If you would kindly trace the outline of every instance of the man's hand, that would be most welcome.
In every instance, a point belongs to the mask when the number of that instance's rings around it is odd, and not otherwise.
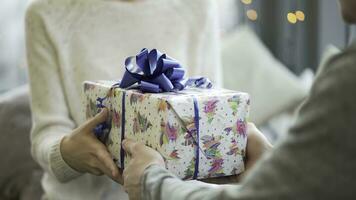
[[[76,129],[69,135],[64,137],[61,142],[60,147],[61,153],[64,160],[69,166],[76,170],[80,172],[93,174],[99,176],[104,174],[108,176],[117,182],[122,183],[122,178],[117,167],[113,161],[111,156],[104,144],[103,144],[94,136],[93,129],[99,124],[106,121],[108,115],[108,111],[105,107],[104,109],[94,117]]]
[[[258,130],[256,126],[252,123],[248,123],[247,130],[248,137],[247,138],[247,149],[246,153],[247,153],[246,157],[245,170],[242,174],[239,175],[238,179],[240,180],[247,175],[250,170],[252,169],[255,164],[263,155],[265,153],[273,149],[273,147],[271,144],[263,134],[263,133]]]
[[[146,146],[143,144],[129,139],[125,139],[122,144],[124,149],[131,157],[129,164],[125,168],[123,173],[124,183],[124,188],[128,193],[131,200],[139,200],[141,193],[141,179],[143,175],[145,169],[152,165],[156,164],[165,167],[164,161],[162,157],[158,152],[151,148]]]
[[[143,175],[145,169],[154,164],[160,165],[165,167],[164,161],[161,155],[156,151],[148,147],[141,143],[135,142],[129,139],[125,139],[122,144],[124,149],[131,157],[131,159],[129,163],[126,167],[123,173],[124,182],[124,186],[129,195],[130,199],[134,200],[138,200],[141,194],[141,179]],[[237,176],[224,177],[220,178],[205,179],[204,181],[211,183],[216,183],[221,184],[232,183],[236,182],[248,173],[249,171],[264,153],[272,149],[272,145],[268,142],[264,135],[256,128],[254,124],[250,123],[249,122],[247,130],[248,134],[247,145],[247,151],[245,167],[246,168],[244,173]]]
[[[241,174],[237,176],[220,177],[216,178],[212,178],[201,180],[208,183],[222,184],[235,183],[240,181],[244,177],[245,177],[258,160],[261,158],[264,153],[269,151],[274,148],[273,147],[269,142],[265,136],[259,131],[253,123],[248,123],[247,128],[247,139],[246,156],[245,171]]]

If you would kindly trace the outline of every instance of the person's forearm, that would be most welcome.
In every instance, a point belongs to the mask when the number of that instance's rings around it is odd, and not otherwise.
[[[81,175],[82,174],[69,167],[67,163],[63,160],[60,149],[60,143],[62,139],[66,132],[61,133],[53,130],[45,129],[41,132],[37,131],[37,125],[35,125],[33,131],[31,135],[32,146],[31,151],[33,157],[40,165],[45,171],[51,174],[55,177],[61,182],[66,182],[71,180]],[[46,136],[41,136],[42,134],[46,134]]]
[[[219,199],[223,196],[225,200],[229,198],[229,190],[233,190],[235,191],[240,187],[236,185],[219,185],[209,184],[198,181],[183,181],[179,179],[165,169],[157,165],[153,165],[146,169],[143,179],[142,197],[140,198],[143,200],[158,200],[162,199],[189,200],[200,199],[208,200]]]

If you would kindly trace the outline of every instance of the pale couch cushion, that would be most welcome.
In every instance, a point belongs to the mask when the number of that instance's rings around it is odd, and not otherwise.
[[[251,105],[250,120],[257,124],[261,124],[267,121],[274,116],[300,103],[307,93],[307,89],[301,84],[297,77],[292,73],[272,55],[266,47],[262,43],[252,30],[247,27],[242,27],[222,40],[222,55],[224,82],[224,87],[230,89],[248,92],[251,96]]]
[[[0,95],[0,151],[2,154],[0,165],[0,199],[16,199],[25,200],[40,199],[43,192],[40,184],[40,180],[42,175],[42,170],[33,160],[30,153],[30,141],[31,115],[29,101],[28,86],[23,86]]]
[[[267,123],[264,126],[260,127],[262,132],[263,132],[272,143],[282,136],[286,134],[291,126],[293,125],[297,116],[296,112],[291,111],[289,112],[285,112],[275,117]],[[322,71],[329,60],[334,56],[339,53],[340,53],[340,49],[332,45],[328,45],[324,50],[321,56],[321,60],[319,65],[318,68],[316,76]],[[305,87],[309,90],[311,88],[313,81],[315,78],[314,74],[308,70],[306,70],[302,75],[300,78],[303,83],[304,87]]]

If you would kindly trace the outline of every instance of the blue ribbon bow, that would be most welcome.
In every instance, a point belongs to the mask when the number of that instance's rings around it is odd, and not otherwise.
[[[206,78],[202,78],[184,79],[185,71],[182,67],[179,62],[165,54],[162,53],[156,49],[149,51],[148,49],[144,48],[135,56],[128,57],[125,61],[125,66],[126,70],[119,86],[121,88],[133,88],[141,90],[143,92],[157,93],[164,92],[168,92],[182,90],[188,85],[198,87],[204,87],[208,88],[212,87],[211,82]]]

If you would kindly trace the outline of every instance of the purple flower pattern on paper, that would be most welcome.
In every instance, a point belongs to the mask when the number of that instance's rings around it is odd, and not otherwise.
[[[216,111],[216,109],[218,101],[217,99],[212,99],[214,100],[210,100],[203,103],[204,105],[204,110],[203,110],[206,115],[208,119],[209,124],[210,123],[213,121]]]
[[[86,113],[86,118],[88,119],[93,117],[97,114],[98,110],[98,107],[96,106],[96,102],[95,102],[91,99],[88,97],[87,98]]]
[[[222,166],[224,162],[224,159],[222,158],[216,158],[212,160],[211,164],[211,168],[209,169],[209,173],[212,177],[212,175],[217,176],[223,176],[226,174],[223,172],[223,168]]]
[[[180,159],[179,155],[178,150],[175,149],[170,153],[169,158],[170,158],[174,160],[176,160]]]
[[[84,83],[84,92],[86,92],[95,88],[95,85],[87,83]]]
[[[232,127],[228,127],[224,129],[225,134],[228,136],[232,130]]]
[[[247,134],[246,136],[246,122],[242,120],[237,120],[236,125],[237,132],[245,138],[246,138]]]
[[[196,133],[196,129],[194,119],[194,117],[183,117],[182,119],[184,126],[181,131],[184,135],[184,139],[185,139],[184,143],[181,145],[188,146],[192,146],[196,145],[194,144]]]
[[[147,131],[151,126],[152,128],[152,124],[148,119],[148,118],[144,116],[139,112],[135,111],[135,113],[136,117],[133,120],[133,132],[134,134],[139,133],[143,133]]]
[[[222,155],[218,148],[221,144],[220,139],[221,141],[221,135],[219,138],[212,136],[208,135],[204,135],[201,139],[203,143],[203,145],[204,153],[207,159],[211,160],[210,163],[209,176],[221,176],[224,174],[223,170],[223,166],[224,160]]]
[[[175,142],[177,140],[178,136],[178,127],[171,124],[169,122],[165,123],[164,122],[162,118],[161,125],[161,130],[160,145],[167,144],[170,142]]]
[[[133,93],[130,95],[130,99],[129,102],[130,100],[130,105],[133,105],[139,103],[143,103],[141,102],[145,99],[145,95],[143,94],[137,93]]]
[[[236,95],[228,99],[228,103],[233,112],[231,113],[235,116],[236,116],[239,104],[240,104],[240,100],[238,95],[237,97]]]
[[[114,109],[112,109],[112,122],[113,124],[116,128],[120,128],[121,126],[121,112]]]
[[[169,108],[170,110],[170,106],[167,101],[163,100],[160,100],[158,103],[158,112],[164,112],[168,110]]]
[[[227,155],[232,155],[236,156],[240,154],[241,154],[240,149],[238,147],[237,140],[236,142],[235,138],[232,138],[230,147],[229,148],[229,152],[228,150]]]
[[[194,147],[195,143],[194,140],[195,142],[195,140],[192,135],[192,131],[191,133],[186,132],[184,136],[185,141],[184,142],[182,145],[186,146],[190,146]]]
[[[244,120],[238,119],[234,125],[233,127],[226,127],[224,130],[225,134],[228,135],[229,135],[231,131],[232,133],[233,131],[234,135],[239,135],[243,137],[244,138],[246,138],[247,135],[246,130],[246,122]]]
[[[188,166],[184,172],[184,176],[185,175],[183,179],[191,179],[193,177],[195,169],[195,165],[196,159],[197,158],[193,157],[190,162]]]

